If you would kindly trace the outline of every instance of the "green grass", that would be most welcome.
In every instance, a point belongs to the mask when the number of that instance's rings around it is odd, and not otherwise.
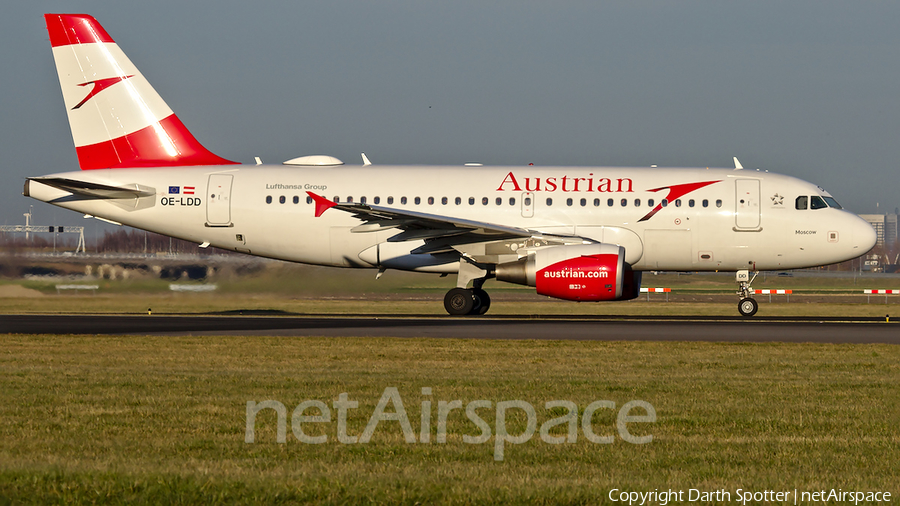
[[[284,503],[455,503],[590,504],[606,502],[610,488],[644,491],[662,489],[886,490],[900,494],[900,393],[900,346],[878,345],[549,342],[347,338],[36,336],[3,335],[0,361],[0,503]],[[618,406],[638,398],[656,407],[657,423],[631,425],[636,435],[653,435],[651,444],[633,445],[618,438],[609,446],[587,442],[579,429],[577,443],[549,445],[536,436],[522,445],[507,445],[503,462],[493,460],[493,444],[463,444],[461,436],[479,432],[458,410],[449,419],[447,444],[405,444],[397,422],[381,422],[370,444],[345,445],[335,442],[335,423],[306,425],[310,434],[328,434],[330,441],[321,445],[300,444],[290,432],[286,444],[276,443],[274,412],[259,413],[255,444],[244,443],[246,401],[279,400],[290,411],[303,400],[318,399],[330,405],[344,391],[360,405],[349,417],[349,433],[360,434],[386,386],[398,388],[414,430],[418,431],[423,387],[431,387],[435,413],[437,401],[524,400],[536,406],[539,424],[550,418],[542,403],[557,399],[573,401],[582,410],[593,400],[611,400]],[[616,435],[614,411],[602,410],[593,420],[598,434]],[[524,428],[523,417],[507,418],[513,435]],[[496,426],[490,409],[480,412],[493,430]]]

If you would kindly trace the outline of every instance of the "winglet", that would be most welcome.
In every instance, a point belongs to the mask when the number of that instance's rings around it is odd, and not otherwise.
[[[363,166],[368,166],[372,165],[371,161],[368,158],[364,152],[360,154],[362,155],[361,156],[363,161]]]
[[[744,168],[743,167],[736,156],[733,158],[735,169],[733,170],[741,170]]]
[[[316,206],[315,213],[315,217],[319,217],[327,210],[337,205],[336,203],[314,193],[309,191],[305,192],[314,200]]]

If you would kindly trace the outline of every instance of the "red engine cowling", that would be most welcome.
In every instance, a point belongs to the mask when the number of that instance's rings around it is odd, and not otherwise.
[[[496,276],[498,280],[511,282],[536,287],[537,293],[561,299],[579,301],[597,301],[618,300],[634,298],[634,292],[639,292],[633,286],[640,283],[640,274],[626,269],[624,262],[625,252],[623,247],[609,244],[555,246],[539,250],[516,262],[497,265]]]

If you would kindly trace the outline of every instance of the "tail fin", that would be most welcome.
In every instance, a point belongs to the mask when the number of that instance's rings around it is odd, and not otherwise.
[[[109,168],[236,164],[210,152],[197,141],[103,28],[93,17],[81,14],[45,14],[51,44],[81,170]]]

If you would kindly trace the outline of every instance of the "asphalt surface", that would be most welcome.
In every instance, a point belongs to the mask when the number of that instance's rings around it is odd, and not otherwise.
[[[37,334],[204,335],[256,335],[358,337],[516,339],[626,341],[800,342],[833,343],[881,343],[900,344],[900,321],[885,322],[884,318],[756,318],[748,319],[725,317],[706,318],[688,317],[577,317],[545,316],[527,317],[511,316],[458,318],[417,315],[385,316],[366,315],[356,316],[313,315],[299,316],[218,315],[0,315],[0,333]]]

